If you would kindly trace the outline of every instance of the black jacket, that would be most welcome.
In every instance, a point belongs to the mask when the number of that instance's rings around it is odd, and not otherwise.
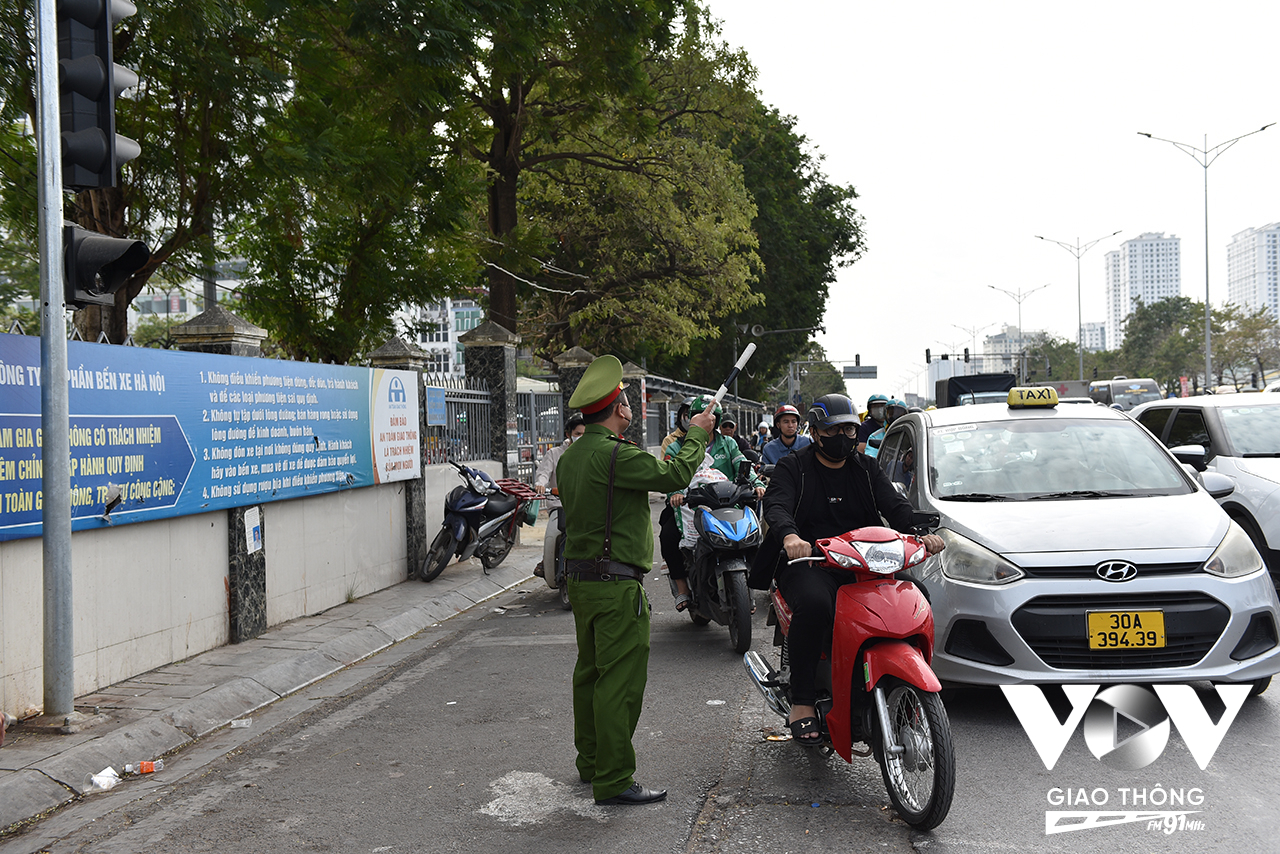
[[[823,464],[815,459],[816,445],[812,444],[781,459],[776,466],[763,499],[763,516],[770,527],[750,571],[749,584],[754,589],[767,589],[784,562],[783,541],[788,534],[798,533],[796,520],[805,514],[815,512],[823,498],[816,485],[818,475],[816,467]],[[847,527],[835,534],[860,527],[885,525],[903,532],[913,532],[914,511],[909,502],[898,493],[873,459],[856,452],[847,459],[845,470],[853,480],[859,502],[850,514]]]

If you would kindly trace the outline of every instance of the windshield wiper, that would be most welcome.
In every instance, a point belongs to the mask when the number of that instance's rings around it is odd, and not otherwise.
[[[1245,458],[1267,458],[1280,457],[1280,452],[1251,452],[1240,455]]]
[[[1011,499],[1007,496],[988,493],[975,493],[962,493],[954,495],[938,496],[940,500],[967,501],[979,502],[994,501],[1006,501]]]
[[[1113,497],[1128,496],[1128,493],[1110,491],[1090,490],[1077,490],[1073,491],[1067,491],[1034,495],[1029,497],[1027,500],[1051,499],[1085,497]]]

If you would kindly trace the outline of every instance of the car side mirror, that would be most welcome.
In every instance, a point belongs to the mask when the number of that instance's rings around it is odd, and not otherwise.
[[[1204,472],[1207,468],[1207,453],[1204,447],[1200,445],[1184,445],[1171,448],[1170,452],[1179,462],[1190,465],[1198,472]]]
[[[1201,482],[1207,492],[1215,499],[1221,499],[1231,494],[1235,488],[1235,481],[1229,476],[1216,472],[1206,472],[1200,475]]]

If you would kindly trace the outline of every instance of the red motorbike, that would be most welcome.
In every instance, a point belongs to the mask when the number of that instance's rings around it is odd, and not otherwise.
[[[815,704],[825,749],[851,762],[853,756],[875,755],[893,806],[907,823],[923,831],[938,826],[948,814],[954,790],[955,761],[949,720],[940,697],[941,684],[930,667],[934,642],[932,608],[913,582],[893,576],[924,561],[928,554],[921,540],[884,527],[864,527],[838,536],[816,540],[815,556],[791,562],[810,562],[851,571],[854,581],[839,588],[829,653],[823,657],[818,674],[819,698]],[[767,624],[775,626],[774,645],[781,647],[779,670],[774,670],[755,650],[744,654],[744,666],[772,710],[786,719],[791,709],[790,677],[787,638],[793,614],[775,584]],[[869,747],[855,750],[854,743],[865,743]]]

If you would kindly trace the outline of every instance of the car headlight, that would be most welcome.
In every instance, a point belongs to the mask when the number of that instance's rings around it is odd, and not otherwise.
[[[938,556],[943,573],[949,578],[959,581],[990,585],[1003,585],[1022,578],[1024,574],[1022,570],[996,553],[943,527],[936,532],[944,540],[945,548]]]
[[[1226,536],[1210,558],[1204,565],[1203,569],[1207,572],[1221,577],[1232,578],[1251,574],[1263,568],[1263,560],[1250,538],[1235,521],[1231,521]]]

